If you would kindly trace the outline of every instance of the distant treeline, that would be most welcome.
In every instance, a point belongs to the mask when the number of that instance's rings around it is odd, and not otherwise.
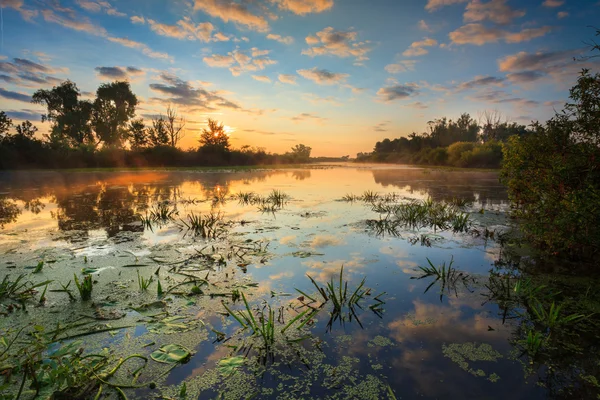
[[[137,99],[128,82],[115,82],[103,84],[97,89],[95,101],[80,100],[80,92],[75,83],[66,81],[50,90],[37,90],[32,97],[32,102],[46,107],[46,113],[42,115],[42,122],[50,122],[50,132],[40,139],[37,134],[38,130],[29,120],[16,126],[4,111],[0,111],[0,169],[47,168],[143,167],[170,166],[215,166],[301,163],[310,162],[311,148],[300,143],[284,154],[272,154],[261,148],[246,146],[236,150],[231,147],[229,135],[223,124],[211,119],[207,120],[207,127],[202,129],[197,149],[183,150],[178,146],[186,133],[186,122],[173,107],[168,106],[165,114],[154,116],[148,125],[142,118],[136,118]]]
[[[508,138],[515,135],[520,136],[528,133],[526,126],[504,120],[500,114],[495,112],[488,112],[483,115],[479,123],[467,113],[462,114],[456,121],[442,118],[429,122],[428,131],[420,134],[413,132],[407,137],[398,138],[391,140],[386,138],[382,141],[377,142],[372,153],[357,153],[357,162],[382,162],[427,165],[446,165],[458,167],[474,167],[499,168],[503,159],[502,145]]]

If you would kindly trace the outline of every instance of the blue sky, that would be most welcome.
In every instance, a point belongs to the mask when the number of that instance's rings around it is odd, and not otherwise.
[[[92,98],[99,83],[128,79],[141,102],[137,113],[147,119],[164,111],[170,103],[188,120],[184,147],[196,146],[198,133],[209,116],[227,124],[234,146],[253,145],[281,153],[298,142],[312,146],[315,155],[342,155],[371,150],[376,141],[424,131],[428,121],[444,116],[455,118],[464,111],[476,117],[487,110],[495,110],[520,123],[546,119],[563,104],[579,70],[584,67],[597,69],[597,59],[574,61],[574,57],[590,53],[584,42],[592,40],[600,12],[599,2],[583,0],[368,0],[211,0],[169,1],[145,0],[1,0],[3,23],[0,57],[0,107],[16,121],[29,118],[44,131],[48,127],[40,122],[41,107],[28,103],[29,97],[38,88],[49,88],[68,78],[77,83],[85,98]]]

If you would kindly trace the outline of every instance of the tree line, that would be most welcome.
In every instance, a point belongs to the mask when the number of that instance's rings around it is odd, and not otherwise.
[[[48,90],[44,89],[37,90],[32,97],[32,103],[45,106],[46,111],[41,116],[41,122],[49,122],[51,130],[41,138],[37,137],[38,128],[27,120],[16,126],[5,112],[0,111],[0,169],[31,168],[135,167],[144,166],[202,166],[301,163],[310,161],[311,148],[302,144],[294,146],[289,152],[280,155],[266,152],[263,148],[244,146],[240,149],[233,149],[224,125],[218,121],[209,118],[200,135],[198,149],[184,150],[178,148],[187,132],[186,121],[170,104],[165,113],[152,117],[148,125],[143,118],[135,117],[139,98],[132,92],[129,82],[117,81],[100,85],[93,100],[81,100],[81,92],[74,82],[66,81]]]
[[[513,135],[522,136],[529,132],[526,126],[506,120],[499,112],[485,112],[478,121],[465,112],[456,121],[445,117],[436,119],[428,123],[428,130],[422,133],[413,132],[407,137],[402,137],[391,140],[387,138],[376,143],[372,153],[360,153],[356,156],[358,161],[367,162],[384,162],[435,165],[448,165],[460,167],[482,167],[499,168],[502,160],[502,143]]]

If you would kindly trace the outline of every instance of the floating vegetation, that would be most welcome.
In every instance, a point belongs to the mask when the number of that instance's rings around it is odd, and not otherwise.
[[[159,348],[159,349],[152,352],[151,357],[153,360],[162,363],[171,364],[175,364],[185,362],[191,355],[191,351],[181,345],[177,344],[169,344]]]
[[[442,345],[442,351],[445,357],[449,358],[465,371],[477,377],[485,377],[487,376],[486,372],[481,369],[473,369],[468,362],[497,362],[502,356],[501,354],[492,348],[492,346],[486,343],[479,344],[472,342],[468,342],[466,343],[454,343],[447,345],[446,344]],[[490,375],[492,381],[497,381],[500,377],[494,373]]]

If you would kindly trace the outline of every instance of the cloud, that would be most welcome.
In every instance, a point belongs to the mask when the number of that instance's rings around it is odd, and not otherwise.
[[[282,83],[288,84],[295,85],[297,84],[295,75],[287,74],[279,74],[278,76],[278,80]]]
[[[287,45],[292,44],[294,41],[293,37],[289,36],[284,36],[286,37],[276,34],[268,34],[266,37],[267,39],[274,40]]]
[[[560,11],[562,12],[558,12],[557,15],[558,18],[561,19],[565,18],[569,16],[569,13],[564,11]]]
[[[76,0],[76,3],[82,8],[86,10],[91,12],[98,13],[103,12],[109,15],[123,17],[128,16],[124,13],[117,11],[111,4],[106,1],[102,0],[97,1],[89,0]]]
[[[334,4],[334,0],[270,0],[275,3],[276,3],[281,10],[290,11],[295,14],[300,15],[305,15],[311,13],[320,13],[328,10],[332,8]]]
[[[208,42],[227,41],[231,39],[227,36],[220,32],[214,32],[215,28],[213,24],[209,22],[205,22],[196,24],[191,19],[191,18],[187,16],[178,21],[173,25],[159,23],[154,20],[150,19],[145,20],[153,31],[159,35],[174,38],[181,40],[198,40],[204,42]],[[136,23],[144,23],[142,20]]]
[[[17,120],[22,120],[41,121],[41,116],[43,112],[37,110],[27,109],[23,109],[21,110],[6,110],[6,114],[12,119]]]
[[[24,0],[2,0],[2,7],[10,8],[20,13],[21,17],[26,21],[30,21],[38,15],[38,11],[30,9],[23,8],[24,4]]]
[[[498,24],[509,24],[514,19],[522,17],[527,13],[523,10],[515,10],[506,4],[506,0],[491,0],[485,3],[480,0],[472,0],[467,6],[463,17],[466,22],[479,22],[489,20]]]
[[[338,246],[345,243],[342,240],[335,236],[329,235],[316,235],[310,243],[309,246],[312,248],[320,248],[332,246]]]
[[[415,65],[417,62],[417,60],[403,60],[396,63],[386,65],[384,68],[388,73],[395,74],[403,72],[412,71],[414,70]]]
[[[402,53],[404,56],[411,57],[423,55],[428,53],[428,50],[424,48],[427,47],[435,46],[439,43],[435,39],[427,38],[422,39],[424,40],[413,42],[409,48]]]
[[[133,24],[144,24],[146,21],[144,17],[142,16],[132,16],[130,19]]]
[[[99,77],[110,79],[115,79],[124,80],[129,79],[140,76],[145,74],[144,71],[135,67],[120,67],[116,66],[114,67],[96,67],[95,70]]]
[[[426,3],[425,9],[429,11],[430,12],[437,10],[442,7],[466,2],[469,0],[428,0],[427,5]]]
[[[126,47],[133,48],[140,50],[148,57],[173,61],[169,54],[154,51],[145,44],[124,38],[113,37],[109,35],[107,31],[102,27],[95,25],[85,17],[79,16],[71,9],[59,8],[54,7],[58,10],[67,14],[68,16],[56,14],[53,10],[47,9],[41,11],[45,21],[55,23],[64,27],[78,31],[85,32],[96,36],[103,37],[112,42],[120,44]]]
[[[405,104],[404,107],[407,107],[421,109],[425,109],[429,106],[421,102],[412,102],[414,103]]]
[[[545,26],[538,28],[531,28],[525,29],[519,32],[511,32],[496,28],[488,28],[478,23],[467,24],[452,32],[448,35],[453,44],[471,44],[480,46],[486,43],[495,42],[502,40],[508,43],[519,43],[543,36],[552,30],[550,26]]]
[[[332,96],[322,97],[319,96],[311,93],[306,93],[301,97],[305,100],[313,104],[321,104],[325,103],[330,104],[336,106],[340,106],[343,104],[342,103]]]
[[[67,28],[82,32],[85,32],[96,36],[100,36],[104,37],[108,35],[106,30],[102,27],[94,24],[86,17],[77,17],[73,18],[57,14],[52,10],[46,9],[41,11],[42,14],[45,21],[57,24]]]
[[[388,130],[388,125],[392,122],[390,121],[384,121],[377,124],[373,127],[373,130],[376,132],[387,132]]]
[[[202,87],[195,87],[189,82],[183,80],[174,75],[162,72],[159,77],[162,83],[153,83],[149,85],[151,90],[167,97],[165,98],[153,98],[153,100],[163,103],[191,107],[199,111],[213,111],[224,108],[243,111],[242,107],[236,103],[223,97],[222,93],[217,91],[209,91]]]
[[[340,84],[344,82],[349,76],[349,74],[343,73],[339,73],[331,72],[327,70],[315,67],[311,69],[305,69],[297,70],[297,73],[306,79],[312,80],[314,82],[320,85],[327,85]]]
[[[457,86],[457,89],[462,90],[478,89],[483,86],[487,86],[491,85],[498,86],[502,86],[506,78],[502,78],[490,76],[477,76],[472,80],[461,83]]]
[[[20,86],[32,86],[30,82],[40,85],[49,85],[56,84],[62,81],[62,80],[49,74],[68,74],[68,68],[57,68],[46,64],[42,64],[23,58],[14,58],[12,62],[4,61],[0,62],[0,72],[3,72],[1,79],[6,82],[16,84]]]
[[[241,4],[232,0],[195,0],[194,10],[200,10],[213,17],[219,18],[226,22],[231,22],[245,27],[249,29],[261,32],[265,32],[269,30],[269,24],[265,18],[251,12],[245,4]]]
[[[142,43],[125,38],[109,37],[107,39],[112,42],[117,43],[126,47],[133,48],[137,49],[142,51],[142,53],[151,58],[162,59],[167,60],[173,62],[173,58],[166,53],[158,52],[154,51],[146,45]]]
[[[309,113],[302,113],[294,117],[290,118],[290,120],[297,123],[302,122],[311,121],[319,123],[322,123],[328,119],[326,118],[320,117],[316,115]]]
[[[404,85],[400,85],[400,84],[383,88],[380,88],[377,92],[379,99],[384,102],[391,102],[395,100],[401,100],[406,99],[419,93],[418,86],[413,83],[409,83]]]
[[[504,72],[526,70],[530,71],[535,70],[543,70],[550,65],[554,65],[558,63],[563,64],[566,62],[572,62],[572,58],[577,55],[581,54],[581,50],[567,50],[565,51],[544,52],[530,53],[522,51],[518,53],[504,57],[498,60],[499,69]]]
[[[433,32],[433,30],[424,20],[420,20],[418,25],[421,30],[429,32]]]
[[[0,88],[0,97],[11,100],[14,100],[29,103],[31,102],[31,96],[26,94],[5,90],[4,88]]]
[[[271,83],[271,79],[269,77],[262,75],[252,75],[252,78],[258,81],[266,83]]]
[[[344,58],[347,57],[355,57],[355,65],[362,65],[362,62],[368,60],[367,53],[371,51],[371,46],[369,41],[365,41],[361,42],[357,41],[358,32],[350,31],[336,31],[333,27],[328,27],[312,36],[305,37],[306,43],[311,47],[302,51],[302,54],[312,57],[323,55],[332,55]]]
[[[533,82],[542,78],[545,76],[545,73],[538,71],[521,71],[523,72],[518,72],[507,74],[507,79],[512,82],[517,84]]]
[[[238,76],[245,72],[264,70],[266,67],[278,63],[276,61],[264,56],[270,52],[269,50],[261,50],[257,48],[253,48],[249,51],[245,51],[235,50],[225,55],[214,54],[203,58],[204,62],[211,67],[220,68],[229,68],[229,69],[233,76]]]
[[[536,107],[540,105],[540,102],[523,98],[517,97],[512,97],[507,93],[502,91],[496,90],[488,90],[474,95],[469,98],[478,102],[482,101],[494,104],[511,104],[515,106],[520,108],[525,107]]]
[[[558,7],[564,4],[564,0],[546,0],[541,4],[546,7],[553,8]]]

